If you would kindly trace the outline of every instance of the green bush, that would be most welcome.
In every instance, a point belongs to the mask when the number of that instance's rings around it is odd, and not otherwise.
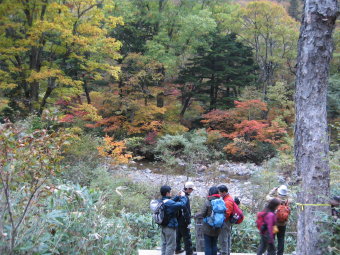
[[[15,254],[103,254],[130,255],[135,254],[138,248],[150,249],[156,246],[159,238],[159,230],[153,225],[151,216],[125,212],[107,217],[103,216],[103,208],[108,201],[105,201],[106,193],[77,185],[68,185],[58,185],[55,190],[41,202],[40,206],[33,206],[34,214],[32,214],[26,219],[15,249]],[[4,244],[0,242],[0,248]]]
[[[141,157],[142,157],[149,160],[154,160],[154,144],[150,144],[146,142],[146,138],[142,137],[133,137],[129,138],[126,138],[125,140],[127,148],[127,150],[132,152],[134,156]]]
[[[197,131],[188,132],[184,134],[178,135],[166,135],[160,138],[157,143],[155,150],[157,154],[158,159],[162,160],[169,165],[173,165],[178,163],[178,159],[183,160],[188,164],[189,168],[194,164],[207,163],[211,159],[216,157],[220,155],[217,151],[213,149],[208,147],[207,142],[208,136],[205,130],[195,130]]]
[[[82,135],[79,139],[74,141],[67,149],[64,153],[64,158],[62,162],[63,166],[63,171],[62,176],[65,180],[70,181],[74,183],[79,183],[80,185],[84,185],[88,186],[92,180],[96,177],[97,173],[101,171],[101,169],[98,169],[98,165],[100,165],[101,161],[100,156],[99,158],[97,148],[100,143],[100,139],[96,137],[89,135]]]
[[[323,225],[321,234],[321,238],[325,241],[321,243],[321,244],[325,249],[328,253],[326,254],[332,255],[336,255],[340,253],[340,219],[335,217],[330,216],[326,214],[324,214],[321,222]]]
[[[123,211],[134,213],[144,214],[150,212],[149,207],[149,203],[151,199],[158,195],[158,189],[149,184],[136,184],[126,177],[122,176],[123,177],[112,176],[109,172],[101,170],[98,174],[96,178],[91,182],[91,188],[101,191],[105,193],[105,206],[103,206],[102,211],[103,214],[108,217],[113,214],[119,214]]]

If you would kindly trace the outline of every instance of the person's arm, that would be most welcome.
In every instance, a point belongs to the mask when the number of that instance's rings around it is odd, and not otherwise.
[[[207,202],[205,202],[200,212],[201,213],[196,214],[195,217],[195,218],[199,218],[203,217],[203,218],[207,216],[208,212],[208,209]]]
[[[186,203],[187,203],[187,199],[189,199],[185,196],[179,196],[179,201],[174,203],[173,205],[175,209],[179,209],[185,207]]]
[[[180,201],[180,197],[182,196],[177,195],[171,199],[176,202]]]
[[[268,243],[274,243],[274,237],[273,228],[276,223],[276,217],[274,213],[268,213],[265,218],[266,218],[267,227],[269,238]]]
[[[266,197],[266,201],[268,202],[276,197],[276,195],[278,187],[274,188],[273,188]]]
[[[227,207],[226,214],[226,219],[229,219],[233,211],[233,207],[234,205],[233,201],[232,201],[228,199],[225,201],[226,209]]]

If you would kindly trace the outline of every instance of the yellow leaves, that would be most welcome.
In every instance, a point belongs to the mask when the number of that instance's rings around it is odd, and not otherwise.
[[[0,70],[0,89],[12,89],[17,87],[17,84],[16,84],[12,82],[11,81],[10,73],[8,72],[6,72],[2,70]]]
[[[141,104],[137,110],[136,109],[135,115],[133,120],[127,128],[128,128],[128,133],[131,134],[144,133],[146,132],[157,131],[162,127],[163,122],[156,119],[163,119],[159,117],[161,116],[165,113],[166,109],[164,107],[162,108],[158,107],[155,105],[150,105],[144,106]]]
[[[54,68],[43,67],[41,70],[42,71],[37,72],[33,70],[30,75],[26,80],[29,82],[39,81],[46,80],[49,78],[56,78],[57,81],[61,84],[65,85],[78,86],[82,84],[82,82],[80,81],[76,81],[65,75],[64,74],[62,70]]]
[[[114,137],[105,136],[103,139],[103,145],[98,147],[97,148],[99,155],[103,157],[109,157],[111,161],[111,163],[115,165],[116,164],[128,163],[132,156],[129,152],[126,152],[126,146],[124,141],[114,141]]]
[[[1,98],[0,96],[0,111],[1,111],[8,106],[9,100],[5,98]]]
[[[116,59],[121,58],[121,56],[118,52],[119,49],[121,48],[122,44],[119,40],[118,42],[115,38],[105,38],[102,43],[102,50],[107,54],[113,58]]]
[[[116,27],[118,25],[124,25],[123,18],[121,17],[117,17],[112,16],[108,17],[106,21],[107,21],[107,26],[112,29]]]
[[[98,36],[105,35],[107,31],[101,28],[96,25],[89,23],[83,23],[79,25],[77,29],[77,32],[83,35],[90,36]]]
[[[13,83],[1,82],[0,80],[0,89],[13,89],[17,87],[18,85]]]
[[[102,120],[102,117],[98,114],[97,110],[93,105],[85,103],[82,104],[78,106],[73,108],[76,112],[77,111],[85,112],[85,114],[82,118],[85,120],[96,121],[98,121]]]
[[[119,69],[121,68],[117,66],[113,66],[109,65],[111,66],[107,66],[107,72],[113,77],[118,80],[119,74],[121,69]]]

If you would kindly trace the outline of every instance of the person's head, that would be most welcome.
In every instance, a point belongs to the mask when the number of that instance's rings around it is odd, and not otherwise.
[[[219,189],[215,186],[213,186],[209,188],[208,196],[209,195],[210,196],[214,195],[219,194]]]
[[[237,197],[235,197],[234,200],[237,205],[240,205],[240,199]]]
[[[219,191],[222,196],[224,196],[228,194],[228,189],[226,185],[219,185],[218,188]]]
[[[162,196],[171,196],[171,187],[166,185],[165,185],[160,188],[160,192]]]
[[[193,182],[189,181],[185,183],[184,187],[184,191],[189,194],[192,193],[193,190],[195,190],[195,187]]]
[[[288,194],[288,189],[286,185],[281,185],[278,189],[277,191],[280,196],[287,196]]]
[[[271,212],[275,212],[275,211],[280,204],[281,203],[279,199],[275,198],[271,200],[270,200],[266,207],[266,211]]]

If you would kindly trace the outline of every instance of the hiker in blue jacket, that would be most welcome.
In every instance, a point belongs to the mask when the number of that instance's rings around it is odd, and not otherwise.
[[[161,187],[160,191],[165,208],[165,220],[163,225],[161,225],[162,255],[173,255],[175,251],[176,245],[176,229],[178,226],[177,217],[179,209],[183,209],[187,202],[187,198],[184,192],[181,192],[179,198],[177,197],[176,201],[171,199],[171,187],[166,185]]]

